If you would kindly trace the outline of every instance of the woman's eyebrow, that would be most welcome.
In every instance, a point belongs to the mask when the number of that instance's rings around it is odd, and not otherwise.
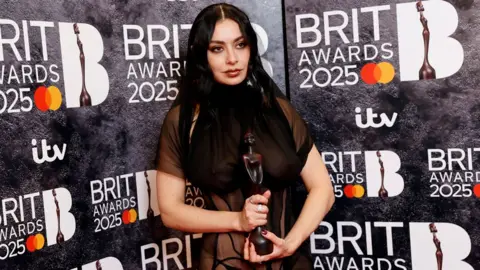
[[[211,40],[211,43],[215,43],[224,44],[226,43],[223,41],[215,40]],[[235,38],[233,42],[237,42],[239,40],[243,39],[243,36],[240,36],[236,38],[236,40]]]

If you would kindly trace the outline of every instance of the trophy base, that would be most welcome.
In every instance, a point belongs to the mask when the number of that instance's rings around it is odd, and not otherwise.
[[[273,243],[269,242],[268,243],[259,245],[254,245],[257,254],[262,256],[270,254],[273,252]]]
[[[257,227],[256,229],[251,232],[249,239],[251,243],[253,243],[255,250],[257,254],[263,256],[263,255],[267,255],[273,252],[273,243],[269,240],[264,237],[261,233],[262,229],[261,227]]]
[[[420,70],[419,71],[419,80],[423,80],[436,79],[436,71],[428,64],[424,64]]]

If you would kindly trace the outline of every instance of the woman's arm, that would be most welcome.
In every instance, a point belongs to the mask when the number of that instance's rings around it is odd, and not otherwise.
[[[265,196],[257,195],[252,197],[252,203],[248,199],[242,212],[220,211],[212,211],[185,204],[185,180],[158,170],[157,175],[157,195],[161,219],[165,225],[170,228],[186,232],[197,233],[205,233],[214,232],[218,233],[236,231],[250,231],[257,226],[264,225],[267,217],[266,212],[268,211],[266,206],[263,207],[265,213],[259,213],[255,209],[257,204],[268,204],[269,193]]]
[[[327,169],[315,145],[313,145],[301,174],[301,176],[308,192],[308,195],[299,217],[293,227],[285,238],[285,242],[291,254],[315,231],[315,230],[331,208],[335,199],[333,189]]]

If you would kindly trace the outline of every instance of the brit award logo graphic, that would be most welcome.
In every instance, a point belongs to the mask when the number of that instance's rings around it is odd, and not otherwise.
[[[438,231],[434,223],[432,223],[429,225],[430,231],[433,235],[433,243],[435,244],[436,250],[435,254],[437,261],[437,270],[442,270],[443,254],[441,247],[441,243],[437,236],[437,233]]]
[[[417,10],[420,14],[420,22],[422,23],[423,29],[422,33],[424,42],[424,58],[422,66],[420,69],[419,74],[419,78],[420,80],[429,79],[434,79],[436,78],[436,74],[435,70],[430,64],[428,60],[429,44],[430,36],[430,32],[428,26],[428,22],[426,18],[424,16],[424,12],[425,10],[421,0],[416,3]]]
[[[404,179],[399,173],[401,166],[401,162],[400,158],[395,152],[386,150],[378,150],[376,151],[367,151],[363,152],[359,151],[331,152],[322,152],[322,156],[330,175],[336,197],[361,198],[365,196],[370,197],[379,197],[383,199],[400,195],[404,188]]]
[[[86,88],[85,83],[85,57],[83,49],[83,45],[79,37],[80,32],[77,23],[75,23],[73,27],[74,27],[74,33],[76,34],[77,38],[77,43],[80,53],[80,58],[82,77],[82,86],[81,93],[79,98],[81,107],[86,106],[91,106],[92,104],[91,98]]]
[[[156,170],[148,170],[146,169],[142,172],[138,172],[135,174],[136,178],[137,195],[138,201],[138,206],[139,220],[144,220],[146,219],[150,229],[153,230],[155,229],[155,217],[161,214],[158,207],[156,187]]]
[[[107,72],[101,63],[103,56],[103,43],[102,36],[96,28],[87,24],[79,24],[49,21],[32,21],[24,20],[17,22],[7,19],[0,19],[0,33],[12,33],[0,39],[0,43],[5,46],[0,46],[0,113],[13,113],[30,112],[35,106],[40,112],[55,111],[60,109],[64,99],[67,108],[100,104],[106,99],[109,89],[109,80]],[[52,50],[57,52],[56,44],[60,37],[61,64],[56,62],[49,54]],[[64,89],[58,89],[63,79]],[[64,90],[65,99],[62,98],[61,90]],[[62,73],[60,66],[64,69]]]
[[[70,108],[74,107],[95,106],[105,101],[109,92],[109,78],[106,69],[102,66],[101,62],[103,58],[104,49],[102,36],[96,28],[88,24],[80,23],[59,23],[60,40],[62,56],[65,91],[66,106]]]
[[[56,244],[63,244],[67,241],[72,238],[75,232],[76,224],[75,218],[70,212],[72,205],[72,200],[70,192],[64,188],[56,188],[52,190],[46,190],[42,192],[42,197],[40,192],[36,192],[15,197],[7,198],[2,199],[2,204],[0,210],[3,214],[0,218],[0,260],[5,260],[12,257],[22,255],[27,251],[31,253]],[[43,208],[43,212],[38,210]]]
[[[390,222],[368,221],[361,223],[350,221],[340,221],[333,223],[323,221],[316,232],[310,235],[311,251],[315,258],[314,266],[318,269],[327,270],[359,269],[418,270],[442,270],[446,269],[465,270],[473,270],[472,266],[465,261],[471,251],[471,242],[469,234],[461,227],[453,223],[401,222]],[[405,257],[406,253],[399,251],[405,247],[394,240],[400,238],[410,240],[411,254],[411,261]]]
[[[450,269],[461,270],[474,270],[472,266],[464,260],[470,255],[471,249],[471,240],[469,234],[461,227],[455,224],[447,223],[438,223],[412,222],[410,225],[410,244],[412,255],[412,270],[422,270],[426,269],[437,270],[446,270]]]
[[[107,177],[102,180],[94,180],[90,182],[91,196],[94,207],[93,214],[95,226],[95,232],[99,232],[121,226],[122,224],[126,225],[137,222],[137,212],[135,208],[137,205],[137,199],[131,192],[130,188],[132,179],[135,175],[133,173],[114,176],[116,177]]]
[[[453,5],[446,1],[418,1],[414,2],[397,4],[397,22],[400,75],[401,81],[409,81],[448,78],[459,71],[463,64],[464,58],[464,51],[461,43],[451,36],[457,30],[459,21],[458,13]]]
[[[415,2],[358,7],[347,10],[338,9],[334,10],[318,10],[305,13],[295,14],[295,22],[296,43],[294,47],[300,50],[295,53],[300,75],[299,88],[327,88],[331,86],[346,87],[355,85],[362,82],[367,85],[386,84],[395,81],[396,76],[401,81],[412,81],[445,78],[450,77],[461,69],[464,59],[464,53],[462,45],[452,36],[457,29],[459,21],[457,12],[454,6],[446,1],[419,1]],[[388,27],[391,23],[392,18],[396,18],[397,33],[388,33],[394,31]],[[368,30],[370,34],[362,37],[361,33]],[[393,60],[398,57],[399,62],[394,64]],[[395,48],[398,41],[398,56]]]
[[[475,197],[480,198],[480,168],[477,168],[476,152],[480,152],[480,148],[474,147],[469,148],[427,149],[428,160],[429,180],[431,191],[429,196],[436,198],[458,198]]]

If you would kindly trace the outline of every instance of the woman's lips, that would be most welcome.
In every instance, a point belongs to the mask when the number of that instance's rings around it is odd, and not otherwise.
[[[227,76],[228,77],[232,78],[236,77],[240,74],[241,70],[240,69],[236,69],[234,70],[230,70],[226,72],[225,72]]]

